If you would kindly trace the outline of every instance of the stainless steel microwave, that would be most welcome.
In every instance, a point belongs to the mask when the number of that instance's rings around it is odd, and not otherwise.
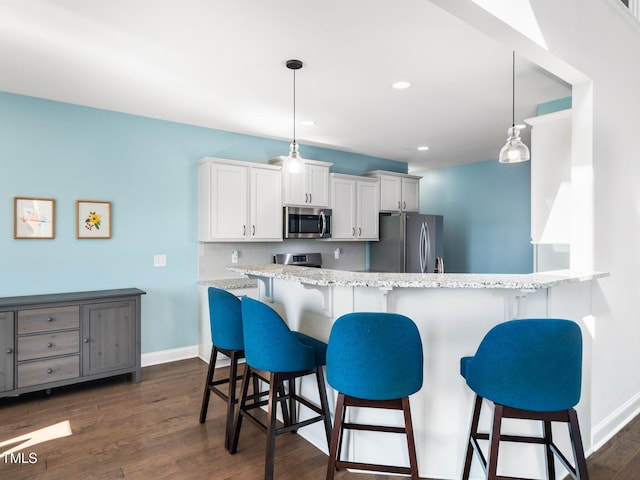
[[[283,232],[284,238],[302,238],[306,239],[321,238],[331,238],[331,209],[300,207],[284,207],[284,225]]]

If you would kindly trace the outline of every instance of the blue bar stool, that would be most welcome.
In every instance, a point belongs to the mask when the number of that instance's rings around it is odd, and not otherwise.
[[[543,318],[506,321],[492,328],[485,336],[473,357],[462,357],[461,362],[461,374],[476,395],[462,478],[468,480],[473,456],[475,451],[489,480],[505,478],[497,475],[499,445],[501,441],[541,444],[545,446],[547,474],[550,480],[555,480],[554,456],[558,458],[574,479],[589,480],[575,405],[579,402],[581,392],[582,338],[579,326],[570,320]],[[543,436],[501,435],[501,423],[504,418],[542,421]],[[572,447],[573,466],[553,442],[551,425],[553,421],[567,423]],[[478,426],[483,397],[494,403],[494,412],[491,433],[478,433]],[[483,455],[478,440],[489,440],[488,461]]]
[[[345,468],[410,475],[413,480],[418,480],[417,460],[409,400],[409,396],[421,389],[423,382],[423,350],[419,332],[414,322],[406,316],[390,313],[350,313],[338,318],[332,328],[327,349],[327,379],[330,385],[338,391],[338,396],[326,480],[333,480],[336,469]],[[344,429],[406,434],[410,467],[353,462],[340,460]],[[365,425],[345,422],[346,407],[362,407],[403,410],[405,427],[395,427],[379,425]]]
[[[327,344],[302,333],[291,331],[280,315],[267,305],[244,296],[241,303],[246,361],[246,368],[242,384],[239,407],[236,411],[233,436],[230,452],[236,453],[242,421],[246,418],[266,432],[267,438],[265,469],[265,480],[272,480],[274,476],[274,459],[276,434],[298,431],[297,429],[319,421],[323,421],[328,444],[331,436],[331,425],[323,369],[326,362],[326,352]],[[295,380],[310,374],[315,374],[319,395],[320,407],[296,393]],[[248,396],[249,379],[257,379],[269,382],[268,401]],[[318,415],[303,421],[297,421],[295,411],[296,402],[308,408]],[[260,408],[267,404],[267,419],[265,424],[253,411]],[[276,407],[280,402],[284,423],[284,427],[278,427],[276,416]],[[288,391],[284,390],[287,381]]]
[[[242,323],[241,300],[227,291],[212,287],[208,287],[208,292],[210,323],[212,342],[212,349],[201,408],[199,423],[205,423],[211,392],[215,393],[227,403],[225,438],[225,449],[229,449],[234,417],[234,409],[237,402],[236,393],[237,380],[243,377],[238,375],[238,361],[244,357],[244,345]],[[228,377],[214,381],[215,368],[218,351],[230,358],[230,372]],[[220,386],[228,383],[228,391],[223,391]]]

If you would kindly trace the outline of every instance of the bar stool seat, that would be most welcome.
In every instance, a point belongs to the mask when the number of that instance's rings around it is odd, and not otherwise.
[[[462,478],[468,480],[472,461],[475,451],[489,480],[505,478],[497,475],[499,445],[501,441],[541,444],[545,446],[547,476],[551,480],[556,479],[554,457],[558,458],[573,479],[588,480],[588,474],[575,406],[579,401],[581,393],[582,338],[579,326],[570,320],[543,318],[514,320],[499,324],[491,329],[481,342],[474,356],[461,358],[460,370],[468,385],[476,394]],[[542,421],[543,436],[501,435],[502,418]],[[568,425],[573,457],[573,466],[553,441],[551,422],[562,422]],[[494,405],[493,421],[490,433],[477,432],[483,399],[491,401]],[[486,461],[478,440],[489,440],[489,453]]]
[[[303,427],[319,421],[323,421],[328,444],[331,436],[331,425],[323,369],[326,362],[326,354],[327,344],[307,335],[297,332],[292,332],[277,312],[267,305],[244,296],[241,303],[246,361],[244,377],[242,383],[239,406],[236,411],[233,435],[230,452],[234,454],[237,450],[242,422],[244,418],[250,421],[267,433],[265,468],[265,480],[274,479],[275,454],[275,440],[277,435],[288,432],[294,432]],[[295,380],[310,374],[315,374],[320,406],[303,397],[296,392]],[[269,382],[268,400],[248,397],[248,385],[253,378]],[[296,403],[309,409],[317,415],[299,422],[296,417]],[[267,405],[267,418],[265,423],[253,411]],[[278,403],[281,407],[284,426],[278,427],[276,412]]]
[[[209,310],[212,347],[199,419],[200,423],[204,423],[206,419],[211,392],[225,400],[227,408],[224,446],[228,450],[229,448],[234,419],[234,409],[237,402],[236,395],[237,381],[243,377],[238,374],[238,362],[244,358],[244,343],[242,325],[241,300],[227,291],[213,287],[208,287]],[[218,380],[214,380],[214,376],[218,352],[230,358],[230,371],[228,376]],[[228,385],[226,391],[221,389],[221,385]]]
[[[332,328],[327,349],[327,379],[330,385],[338,391],[338,395],[326,479],[333,480],[336,469],[345,468],[410,475],[413,480],[418,480],[417,458],[410,409],[409,396],[421,389],[423,382],[423,351],[419,332],[414,322],[406,316],[392,313],[360,313],[349,313],[337,319]],[[409,467],[340,460],[344,429],[406,434],[409,459]],[[362,407],[403,410],[405,427],[360,424],[345,421],[347,407]]]

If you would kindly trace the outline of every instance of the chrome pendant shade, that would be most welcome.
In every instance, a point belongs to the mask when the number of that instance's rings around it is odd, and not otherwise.
[[[299,153],[298,146],[295,139],[296,127],[296,81],[295,76],[296,70],[302,69],[303,61],[292,59],[286,62],[287,68],[293,71],[293,137],[292,142],[290,145],[290,151],[285,162],[285,169],[291,172],[301,171],[302,166],[302,158]]]
[[[528,148],[522,141],[520,137],[520,130],[515,124],[515,51],[513,52],[512,69],[512,125],[508,130],[508,136],[507,141],[500,151],[499,156],[499,163],[517,163],[527,161],[530,159],[530,153]]]

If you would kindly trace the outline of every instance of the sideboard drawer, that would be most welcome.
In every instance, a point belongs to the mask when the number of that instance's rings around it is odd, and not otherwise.
[[[19,363],[17,369],[18,388],[41,384],[79,377],[79,367],[80,363],[79,359],[79,355],[64,357],[56,357],[56,358],[33,362]]]
[[[42,332],[65,329],[79,328],[80,322],[80,309],[78,305],[55,307],[24,310],[18,311],[18,334],[24,334]]]
[[[17,360],[21,361],[67,354],[79,353],[80,337],[78,330],[26,336],[18,336]]]

